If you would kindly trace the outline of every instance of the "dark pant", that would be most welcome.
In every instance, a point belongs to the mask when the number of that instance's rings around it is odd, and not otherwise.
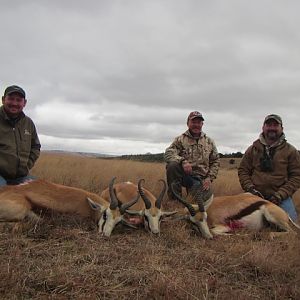
[[[174,181],[175,182],[177,183],[173,185],[173,188],[176,193],[181,196],[182,194],[182,179],[184,175],[184,172],[181,163],[173,162],[169,162],[166,167],[166,172],[168,188],[168,197],[171,199],[175,199],[175,198],[171,189],[171,185]]]
[[[202,187],[202,178],[199,176],[194,176],[185,174],[183,169],[181,163],[173,162],[169,162],[166,167],[166,171],[168,187],[168,194],[169,198],[173,199],[175,198],[171,189],[171,185],[174,181],[177,184],[173,184],[173,188],[176,193],[181,196],[182,194],[182,186],[186,188],[186,189],[189,194],[189,191],[193,185],[201,185]]]
[[[37,178],[35,177],[30,175],[26,175],[28,176],[21,177],[14,179],[5,179],[4,177],[0,176],[0,187],[8,185],[17,185],[23,183],[27,181],[34,180]]]
[[[186,188],[187,193],[188,193],[194,189],[202,189],[202,180],[204,179],[199,176],[195,175],[188,175],[184,173],[183,169],[181,164],[176,162],[171,162],[166,165],[167,172],[168,194],[169,199],[175,199],[175,197],[171,189],[171,185],[174,181],[178,184],[174,184],[173,187],[174,192],[181,196],[182,196],[182,186]],[[211,196],[212,192],[210,189],[209,190],[202,193],[205,199],[202,199],[205,201]],[[198,188],[195,187],[198,186]]]

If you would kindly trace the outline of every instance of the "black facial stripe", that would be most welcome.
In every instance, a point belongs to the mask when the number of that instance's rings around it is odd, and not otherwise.
[[[265,201],[258,201],[254,203],[253,203],[240,211],[237,214],[226,218],[226,222],[237,220],[238,220],[248,215],[249,215],[260,208],[260,207],[266,203]]]
[[[103,231],[107,218],[106,209],[103,213],[103,219],[104,221],[101,226],[101,230],[103,233]]]
[[[102,233],[106,222],[107,221],[104,221],[102,225],[101,229]]]

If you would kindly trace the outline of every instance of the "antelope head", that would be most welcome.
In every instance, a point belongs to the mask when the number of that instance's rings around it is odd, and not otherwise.
[[[117,198],[115,191],[113,187],[116,177],[113,177],[109,185],[110,203],[109,207],[104,207],[97,203],[88,198],[88,200],[92,208],[96,210],[100,210],[101,214],[98,223],[99,233],[102,233],[104,236],[109,237],[113,230],[116,225],[121,222],[131,227],[135,227],[127,222],[123,217],[124,214],[128,208],[129,208],[137,202],[140,196],[138,192],[136,197],[128,202],[122,204]]]
[[[158,180],[163,183],[163,187],[158,197],[157,198],[151,193],[143,188],[142,183],[146,180],[140,179],[138,183],[138,189],[139,193],[145,204],[145,208],[139,211],[133,211],[127,210],[127,213],[132,214],[139,215],[144,217],[144,224],[145,228],[155,234],[160,234],[160,223],[163,218],[173,215],[177,213],[177,211],[168,212],[162,210],[161,206],[163,197],[164,197],[166,190],[166,185],[165,181],[161,179],[162,180]]]
[[[183,204],[187,209],[189,213],[188,219],[191,221],[194,226],[194,227],[198,233],[201,233],[203,237],[207,239],[211,239],[213,238],[212,234],[211,234],[207,224],[207,215],[203,201],[199,194],[202,190],[196,191],[193,193],[192,197],[194,197],[198,205],[198,208],[196,208],[184,199],[175,191],[174,186],[176,183],[173,182],[171,185],[171,189],[173,193],[177,200]]]

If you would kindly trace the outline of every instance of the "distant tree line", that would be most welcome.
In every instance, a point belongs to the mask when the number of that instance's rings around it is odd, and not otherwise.
[[[149,153],[145,153],[147,154],[140,154],[124,155],[112,158],[107,158],[110,159],[118,159],[131,160],[149,162],[164,162],[164,153],[159,153],[155,154]],[[221,159],[222,158],[240,158],[244,155],[240,152],[235,152],[237,153],[225,154],[219,153]]]
[[[145,154],[125,155],[118,157],[120,159],[133,160],[139,161],[154,162],[164,162],[164,153],[150,154],[152,153],[147,153]]]
[[[236,153],[225,154],[219,153],[221,159],[222,158],[242,158],[243,154],[244,153],[238,152],[234,152]]]

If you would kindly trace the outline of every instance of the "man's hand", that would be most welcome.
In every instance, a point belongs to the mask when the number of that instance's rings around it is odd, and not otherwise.
[[[254,195],[258,196],[264,199],[264,196],[257,190],[253,187],[252,187],[248,189],[248,193],[249,192]]]
[[[192,172],[192,166],[189,162],[184,160],[182,163],[182,166],[185,174],[190,175]]]
[[[205,178],[203,181],[203,190],[209,190],[211,186],[211,182],[210,178]]]

